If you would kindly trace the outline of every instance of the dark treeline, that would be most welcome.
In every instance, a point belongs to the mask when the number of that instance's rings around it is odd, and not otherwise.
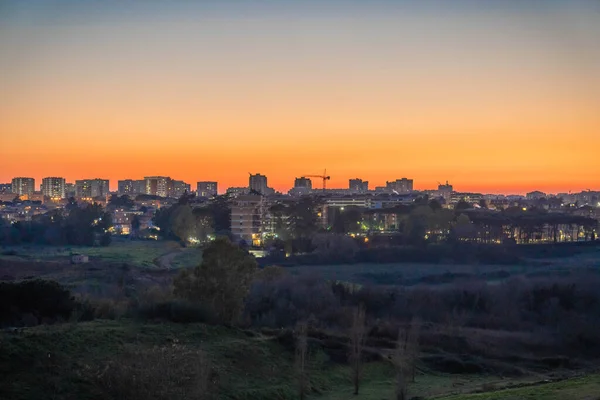
[[[394,340],[400,328],[416,318],[432,329],[452,334],[459,330],[478,332],[505,332],[507,338],[513,333],[525,332],[550,354],[559,355],[600,356],[600,337],[596,334],[600,328],[600,295],[597,290],[600,280],[600,276],[595,272],[579,272],[569,276],[522,279],[509,279],[496,285],[476,280],[445,285],[422,285],[411,287],[356,286],[340,283],[330,282],[311,276],[299,277],[283,276],[276,279],[255,281],[246,300],[245,313],[247,320],[256,328],[263,327],[278,328],[292,327],[300,321],[310,321],[311,325],[323,330],[333,329],[344,332],[352,324],[352,311],[361,304],[365,307],[371,338]],[[467,351],[470,347],[466,344],[458,351]]]
[[[424,343],[440,335],[462,337],[459,341],[435,342],[435,346],[458,352],[487,351],[481,343],[482,338],[491,335],[496,342],[494,351],[506,351],[507,356],[517,350],[502,346],[532,346],[530,350],[540,356],[562,356],[587,358],[600,356],[600,294],[597,289],[600,284],[600,274],[590,271],[583,271],[564,276],[523,279],[517,278],[491,285],[478,280],[442,285],[422,285],[411,287],[357,286],[323,280],[315,276],[289,276],[284,270],[274,267],[254,271],[250,257],[241,269],[226,271],[215,266],[230,256],[219,254],[205,266],[180,278],[173,288],[164,288],[136,294],[128,298],[91,300],[84,297],[73,298],[67,290],[52,282],[30,281],[0,284],[0,326],[28,326],[72,320],[127,317],[148,320],[163,320],[178,323],[200,322],[266,329],[293,329],[298,323],[307,322],[313,331],[345,336],[353,323],[353,312],[360,306],[365,308],[368,342],[385,346],[395,340],[400,329],[416,319],[423,323]],[[217,278],[212,280],[202,279],[205,274],[216,274]],[[247,280],[242,286],[232,283],[239,278]],[[227,288],[227,298],[216,298]],[[232,258],[245,258],[241,253]]]
[[[111,216],[100,205],[95,203],[80,207],[73,201],[63,209],[53,210],[45,214],[33,216],[31,221],[16,222],[11,224],[0,218],[0,244],[4,245],[33,244],[62,245],[108,245],[111,241],[111,235],[109,231],[112,225]]]

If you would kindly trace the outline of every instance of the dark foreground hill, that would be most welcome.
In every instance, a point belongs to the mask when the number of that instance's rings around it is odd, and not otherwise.
[[[284,335],[263,334],[230,328],[195,324],[141,324],[130,321],[96,321],[2,331],[0,335],[0,399],[28,400],[59,399],[284,399],[298,399],[293,351]],[[600,394],[600,379],[597,375],[538,385],[549,377],[540,373],[509,378],[491,374],[451,374],[433,370],[424,364],[415,383],[410,386],[410,395],[434,398],[455,395],[452,399],[507,399],[512,398],[541,399],[596,399]],[[332,399],[393,399],[394,370],[385,357],[372,357],[365,370],[361,395],[353,397],[348,367],[333,358],[321,340],[312,339],[309,374],[311,398]],[[513,385],[528,386],[498,391]],[[459,394],[477,391],[488,391],[480,394]]]

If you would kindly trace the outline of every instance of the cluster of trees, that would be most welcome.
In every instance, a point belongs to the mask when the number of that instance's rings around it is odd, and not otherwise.
[[[9,223],[0,219],[0,244],[17,245],[23,243],[57,245],[83,245],[92,246],[98,244],[105,246],[109,245],[111,241],[110,229],[112,225],[110,213],[105,212],[101,205],[95,203],[80,207],[72,201],[63,209],[57,209],[41,215],[33,216],[32,221]]]
[[[121,208],[129,210],[133,208],[135,204],[134,200],[129,197],[130,196],[124,195],[119,196],[115,194],[113,194],[109,199],[108,203],[108,207],[113,208]]]
[[[229,236],[230,232],[231,208],[229,204],[229,197],[225,195],[215,197],[205,206],[195,207],[191,202],[193,196],[185,195],[179,199],[178,203],[170,207],[165,207],[157,210],[153,219],[154,223],[159,229],[160,235],[164,237],[178,240],[185,244],[205,242],[210,234],[214,234],[220,236]]]
[[[62,287],[57,282],[38,280],[33,280],[15,283],[0,282],[0,327],[34,326],[43,323],[49,323],[68,320],[75,307],[75,302],[69,291]]]
[[[278,203],[272,206],[269,211],[274,221],[273,228],[274,238],[270,245],[279,250],[284,250],[289,253],[298,251],[301,252],[309,251],[311,247],[311,241],[314,235],[320,230],[318,209],[320,205],[320,200],[316,198],[308,196],[304,196],[296,201],[288,203]]]
[[[272,298],[257,298],[256,288],[263,284],[274,287],[287,278],[286,272],[278,267],[269,267],[259,270],[255,259],[244,250],[225,238],[218,238],[204,250],[202,263],[196,268],[182,271],[173,281],[173,295],[177,298],[206,307],[224,324],[240,324],[243,315],[249,325],[257,321],[252,319],[253,301],[259,301],[258,307],[273,308],[277,296],[274,292]],[[352,382],[355,394],[359,394],[363,368],[366,339],[369,333],[367,322],[367,307],[359,300],[358,306],[349,305],[339,312],[340,316],[349,316],[347,361],[352,371]],[[295,323],[296,327],[295,365],[299,397],[304,399],[307,395],[309,378],[308,374],[309,356],[308,335],[312,324],[318,326],[320,322],[313,322],[324,302],[313,308],[301,302],[310,302],[314,295],[319,299],[319,293],[314,293],[304,293],[304,298],[298,298],[298,310],[304,311],[304,318],[299,318],[295,321],[288,321],[288,327]],[[396,352],[393,360],[397,374],[397,389],[399,396],[406,396],[406,384],[410,375],[414,381],[418,350],[418,324],[413,322],[408,330],[399,329]],[[330,284],[323,282],[316,290],[322,289],[323,285],[330,291]],[[254,291],[251,295],[251,287]]]
[[[396,338],[400,327],[416,318],[426,324],[507,331],[511,332],[520,331],[549,334],[558,352],[566,350],[600,354],[600,339],[596,333],[600,326],[600,295],[597,290],[600,280],[600,275],[590,271],[582,271],[569,276],[543,277],[526,279],[510,279],[498,284],[489,284],[484,280],[475,280],[442,285],[422,285],[411,287],[365,286],[360,287],[336,282],[329,282],[313,276],[294,277],[287,275],[270,281],[258,280],[254,282],[246,300],[245,313],[256,327],[291,327],[302,321],[311,320],[314,327],[322,328],[346,328],[352,325],[352,313],[347,312],[362,305],[371,324],[371,334]],[[379,326],[375,321],[386,321]]]
[[[183,270],[176,278],[173,283],[174,290],[173,294],[177,297],[193,302],[198,302],[209,308],[220,320],[226,323],[236,322],[243,311],[245,299],[249,291],[250,285],[257,271],[258,265],[255,258],[225,238],[219,238],[214,241],[204,250],[202,263],[194,269]]]

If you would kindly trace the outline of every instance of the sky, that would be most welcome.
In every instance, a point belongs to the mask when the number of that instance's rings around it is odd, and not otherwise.
[[[15,176],[32,176],[38,185],[44,176],[62,176],[69,180],[98,177],[110,179],[114,190],[118,179],[163,175],[190,182],[218,180],[221,192],[228,186],[247,186],[249,172],[266,174],[270,186],[287,192],[296,177],[327,172],[331,177],[328,187],[347,187],[349,177],[369,180],[371,188],[402,177],[414,178],[415,189],[430,189],[447,180],[458,190],[491,193],[522,193],[536,189],[552,193],[600,188],[600,0],[409,1],[241,1],[32,1],[0,1],[0,182],[9,182]]]

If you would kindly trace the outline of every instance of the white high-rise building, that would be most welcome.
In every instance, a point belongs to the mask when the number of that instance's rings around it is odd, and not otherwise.
[[[109,195],[109,180],[96,178],[94,179],[75,180],[75,187],[76,197],[83,198],[89,198],[104,197]]]
[[[34,178],[24,177],[16,177],[12,179],[11,186],[12,193],[13,193],[19,196],[24,196],[22,195],[30,196],[34,194],[35,188],[35,182]]]
[[[52,199],[62,199],[66,197],[66,186],[65,179],[61,177],[47,177],[42,179],[41,190],[43,195]]]
[[[264,195],[268,194],[268,192],[267,177],[263,175],[259,174],[255,174],[255,175],[250,174],[249,182],[249,186],[250,190],[252,190],[260,194]]]

